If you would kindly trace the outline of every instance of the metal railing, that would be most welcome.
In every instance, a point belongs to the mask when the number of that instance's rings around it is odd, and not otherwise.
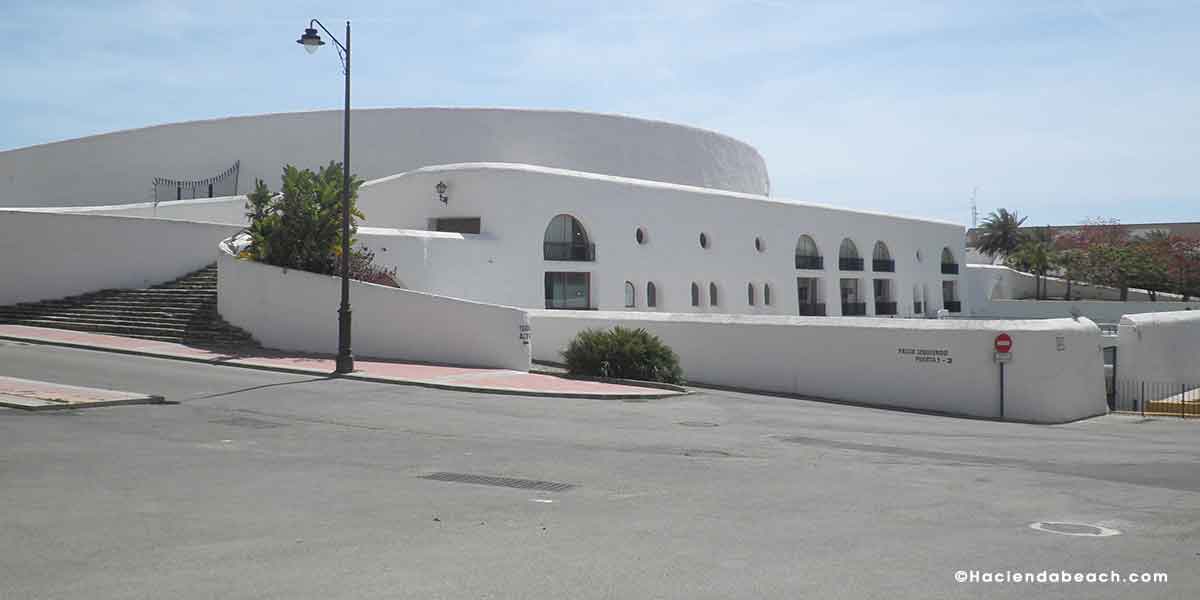
[[[875,301],[875,315],[896,315],[898,311],[897,302],[887,302]]]
[[[866,316],[866,302],[850,303],[843,302],[842,305],[842,316]]]
[[[955,275],[959,274],[959,265],[956,263],[941,263],[941,274],[950,274]]]
[[[1114,411],[1139,413],[1145,415],[1193,418],[1200,417],[1200,384],[1192,383],[1122,379],[1114,379],[1110,372],[1106,377],[1106,391],[1109,408]]]
[[[864,259],[860,258],[839,258],[839,269],[843,271],[864,271]]]
[[[586,300],[555,298],[545,298],[545,308],[556,310],[595,310]]]
[[[944,301],[944,308],[952,313],[960,313],[962,309],[961,306],[961,301]]]
[[[795,265],[796,269],[808,269],[819,270],[823,269],[823,257],[819,256],[815,256],[795,255]]]
[[[595,260],[595,244],[582,242],[544,242],[544,259],[556,261],[581,261],[590,262]]]
[[[873,259],[872,263],[874,272],[895,272],[895,261],[892,259]]]
[[[914,302],[913,307],[915,315],[924,315],[924,306],[923,302]]]
[[[799,305],[798,315],[802,316],[826,316],[826,307],[824,303],[803,303]]]

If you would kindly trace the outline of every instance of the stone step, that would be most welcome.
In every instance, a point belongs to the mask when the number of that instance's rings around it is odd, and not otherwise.
[[[173,327],[185,327],[192,323],[208,323],[211,319],[200,319],[173,317],[144,317],[136,315],[127,315],[123,314],[53,313],[30,311],[26,312],[0,311],[0,317],[15,319],[33,319],[88,323],[109,323],[118,322],[135,324],[158,325]]]
[[[68,307],[48,307],[35,305],[27,307],[0,307],[0,314],[17,314],[69,316],[101,316],[117,318],[123,317],[170,320],[175,319],[187,320],[216,318],[217,314],[215,310],[202,309],[198,310],[190,309],[174,311],[168,311],[153,307],[138,309],[84,306]]]
[[[234,332],[228,329],[216,329],[209,327],[201,328],[139,325],[123,322],[97,323],[89,323],[74,321],[57,321],[41,319],[17,319],[8,321],[12,323],[30,326],[64,329],[118,335],[144,335],[185,338],[190,337],[207,338],[249,338],[248,334]]]

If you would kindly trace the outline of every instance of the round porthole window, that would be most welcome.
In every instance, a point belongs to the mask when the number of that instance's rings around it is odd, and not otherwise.
[[[709,247],[709,243],[708,236],[702,232],[699,236],[699,241],[700,247],[706,249]]]
[[[918,263],[922,262],[923,258],[922,252],[918,249],[916,252],[916,259]]]
[[[760,237],[756,237],[754,241],[754,245],[757,252],[763,252],[765,247],[763,242]]]
[[[646,234],[644,228],[638,227],[635,232],[635,237],[637,244],[641,245],[646,243]]]

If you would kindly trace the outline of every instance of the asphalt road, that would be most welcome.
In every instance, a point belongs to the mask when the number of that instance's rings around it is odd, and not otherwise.
[[[37,413],[0,409],[0,598],[616,598],[1180,598],[1200,596],[1200,421],[1107,417],[1054,427],[967,420],[766,396],[710,391],[680,399],[634,402],[493,396],[281,374],[0,341],[0,375],[161,394],[176,404]],[[1168,584],[959,584],[956,570],[1165,572]],[[422,479],[435,471],[569,483],[574,488],[554,492]],[[1030,529],[1036,521],[1090,522],[1121,531],[1112,537],[1065,536]]]

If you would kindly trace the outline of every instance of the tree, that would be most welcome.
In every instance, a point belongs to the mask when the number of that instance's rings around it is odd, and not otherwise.
[[[1045,298],[1044,285],[1044,279],[1052,264],[1053,253],[1050,245],[1039,239],[1026,239],[1015,251],[1008,255],[1006,262],[1013,267],[1031,273],[1035,276],[1035,299],[1041,300]]]
[[[1002,208],[989,214],[979,228],[976,245],[976,249],[993,259],[998,255],[1006,256],[1014,252],[1020,247],[1026,236],[1020,230],[1021,225],[1025,222],[1026,217],[1021,217],[1015,212]]]
[[[338,258],[341,254],[341,216],[342,168],[340,163],[332,162],[315,173],[309,169],[299,170],[289,164],[283,169],[281,194],[272,195],[264,183],[258,180],[254,192],[248,196],[247,204],[251,245],[243,252],[247,257],[272,265],[324,274],[334,274]],[[355,220],[365,218],[354,206],[362,180],[352,175],[350,190],[351,216],[351,236],[357,229]]]
[[[1078,274],[1084,263],[1086,257],[1083,251],[1072,247],[1065,247],[1054,251],[1052,261],[1052,266],[1060,271],[1066,280],[1066,291],[1063,300],[1071,300],[1072,285],[1073,280],[1077,278]]]

